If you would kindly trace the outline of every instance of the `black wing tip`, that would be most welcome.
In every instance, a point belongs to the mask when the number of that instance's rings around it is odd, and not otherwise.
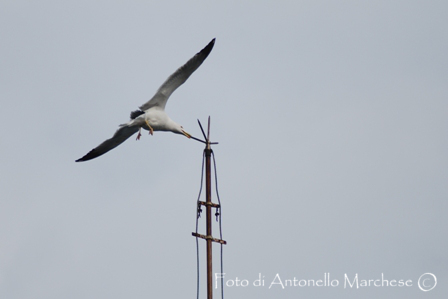
[[[91,159],[87,159],[86,157],[87,155],[77,160],[74,161],[77,162],[82,162],[90,160]]]
[[[95,149],[93,149],[84,156],[81,158],[77,160],[74,161],[77,162],[81,162],[90,160],[95,158],[99,156],[100,155],[96,153]]]
[[[213,48],[215,43],[215,39],[217,38],[213,38],[206,47],[205,47],[197,54],[202,55],[206,56],[204,57],[206,58],[209,54]]]
[[[77,162],[81,162],[86,161],[91,159],[86,159],[85,156],[77,160],[74,161]]]
[[[211,47],[212,49],[215,43],[216,38],[213,38],[205,48]]]

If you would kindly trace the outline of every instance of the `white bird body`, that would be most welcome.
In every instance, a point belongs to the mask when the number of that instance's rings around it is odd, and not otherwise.
[[[108,139],[89,152],[84,156],[75,162],[85,161],[93,159],[109,151],[122,143],[131,136],[137,132],[139,132],[137,139],[141,136],[140,132],[142,128],[149,131],[151,135],[156,131],[169,131],[178,134],[182,134],[191,139],[191,135],[184,130],[182,126],[172,120],[165,112],[166,103],[172,93],[189,78],[189,77],[202,63],[207,57],[214,46],[215,38],[208,45],[172,74],[162,85],[151,99],[140,107],[140,110],[133,111],[130,116],[131,120],[124,124],[120,125],[120,127],[110,139]]]
[[[145,130],[150,131],[150,129],[147,123],[148,122],[151,127],[154,131],[170,131],[178,134],[182,134],[182,126],[181,126],[175,122],[166,114],[164,110],[159,107],[153,107],[145,111],[145,113],[140,115],[134,119],[123,125],[130,126],[138,126]]]

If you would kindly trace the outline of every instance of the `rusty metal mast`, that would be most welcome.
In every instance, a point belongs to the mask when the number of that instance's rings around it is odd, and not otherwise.
[[[208,119],[208,125],[207,136],[204,132],[201,123],[198,121],[200,127],[204,136],[206,145],[204,151],[205,158],[206,178],[206,202],[198,201],[198,210],[200,210],[202,205],[206,207],[206,235],[203,235],[193,232],[192,235],[206,240],[207,271],[207,299],[213,299],[213,281],[212,258],[212,242],[216,242],[222,244],[226,244],[226,241],[219,239],[213,238],[212,233],[212,208],[220,208],[220,205],[212,202],[211,189],[211,157],[212,153],[211,144],[218,144],[210,141],[210,116]],[[197,140],[202,142],[204,141],[194,138]]]

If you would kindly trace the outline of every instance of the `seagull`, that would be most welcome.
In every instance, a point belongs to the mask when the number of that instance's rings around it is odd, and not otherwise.
[[[190,139],[192,136],[184,130],[182,126],[172,120],[165,112],[165,108],[167,101],[172,93],[187,80],[190,76],[203,62],[211,52],[216,39],[212,39],[207,46],[195,55],[186,63],[174,72],[159,88],[153,97],[146,103],[139,107],[139,110],[132,111],[130,115],[130,121],[121,125],[114,135],[93,149],[84,156],[75,162],[87,161],[98,157],[115,148],[137,132],[138,134],[136,139],[139,140],[141,136],[141,128],[148,130],[150,135],[153,135],[154,131],[170,131],[177,134],[182,134]]]

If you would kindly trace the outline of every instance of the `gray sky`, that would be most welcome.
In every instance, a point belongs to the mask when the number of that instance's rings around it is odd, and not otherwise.
[[[82,164],[73,162],[114,133],[119,124],[127,121],[129,112],[148,100],[167,77],[216,36],[215,48],[202,66],[172,95],[166,111],[189,132],[199,137],[198,117],[204,124],[210,114],[218,172],[220,196],[223,206],[225,281],[248,280],[249,287],[225,287],[226,298],[423,298],[441,298],[448,293],[447,225],[448,167],[448,57],[447,1],[188,1],[27,1],[0,1],[0,88],[2,133],[0,167],[0,299],[196,297],[196,250],[194,237],[196,200],[199,189],[203,145],[178,135],[157,132],[136,142],[133,137],[106,155]],[[352,282],[357,273],[360,281],[381,279],[382,272],[385,280],[411,280],[411,287],[376,287],[344,288],[345,274]],[[340,284],[336,287],[281,287],[278,283],[269,288],[277,273],[282,280],[323,280],[327,273]],[[417,285],[420,275],[430,272],[438,278],[434,290],[423,293]],[[264,288],[251,285],[260,272],[266,282]],[[200,241],[202,258],[206,246]],[[220,246],[214,246],[216,259]]]

